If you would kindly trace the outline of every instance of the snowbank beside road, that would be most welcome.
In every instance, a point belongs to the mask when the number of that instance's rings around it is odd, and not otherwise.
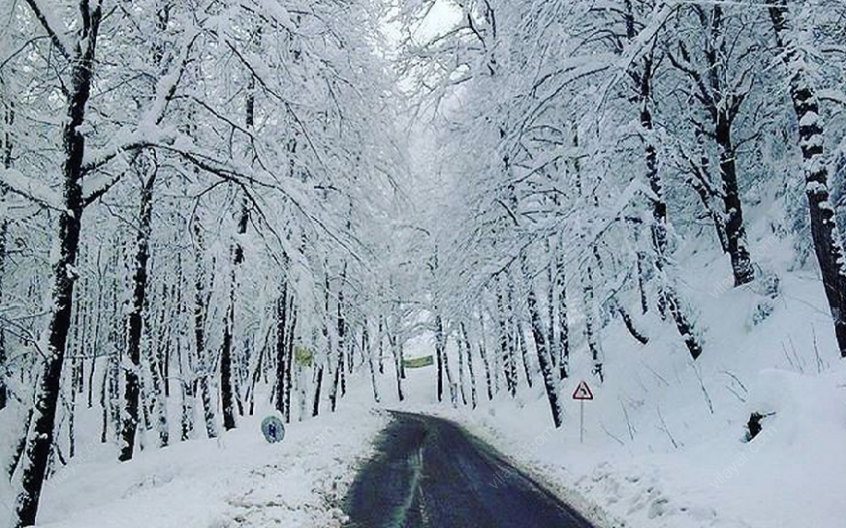
[[[237,429],[222,435],[219,440],[195,440],[141,453],[131,462],[120,464],[115,461],[113,450],[97,444],[79,446],[78,455],[55,475],[46,488],[38,526],[53,528],[211,528],[284,526],[288,528],[338,527],[344,516],[337,505],[351,483],[358,462],[370,452],[372,439],[385,423],[385,418],[362,405],[345,405],[343,413],[322,416],[315,420],[290,424],[284,442],[273,445],[266,443],[260,431],[261,415],[241,420]]]

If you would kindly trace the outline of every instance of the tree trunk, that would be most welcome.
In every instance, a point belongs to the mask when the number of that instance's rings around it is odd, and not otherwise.
[[[230,279],[230,289],[228,299],[228,304],[223,327],[224,332],[221,346],[220,361],[220,386],[224,428],[228,431],[236,427],[235,393],[234,380],[232,373],[234,328],[235,324],[235,302],[237,287],[238,271],[243,261],[243,249],[238,241],[234,241],[232,252],[233,258]],[[249,214],[246,202],[242,206],[237,228],[237,237],[243,236],[246,232]]]
[[[344,376],[344,353],[346,344],[345,340],[346,328],[346,321],[343,308],[344,298],[344,286],[346,278],[346,264],[344,264],[338,293],[337,312],[337,329],[338,337],[337,358],[334,373],[333,384],[330,393],[330,408],[332,412],[336,411],[338,396],[339,385],[343,392]]]
[[[324,374],[324,366],[321,364],[318,368],[316,376],[315,387],[312,410],[312,416],[315,417],[319,415],[319,411],[321,392],[322,385]]]
[[[514,354],[510,343],[507,318],[507,314],[500,283],[498,278],[497,283],[497,291],[496,295],[498,316],[499,316],[500,346],[500,357],[503,362],[503,366],[506,382],[506,388],[512,397],[516,396],[516,365],[514,361]]]
[[[603,364],[603,356],[600,343],[599,331],[596,310],[596,305],[594,293],[593,274],[593,269],[591,265],[587,264],[583,281],[585,332],[586,339],[591,355],[593,366],[593,374],[597,376],[600,382],[604,381]]]
[[[463,405],[468,405],[465,387],[465,379],[466,379],[464,366],[465,360],[465,348],[463,345],[463,340],[461,335],[457,336],[458,356],[458,388]]]
[[[647,138],[645,154],[648,181],[655,197],[653,201],[653,222],[651,228],[656,273],[659,279],[658,306],[660,316],[665,317],[668,308],[680,335],[684,341],[692,358],[696,359],[702,354],[702,346],[693,326],[673,287],[669,283],[666,274],[667,254],[667,207],[664,197],[662,181],[659,172],[657,152],[651,138]],[[652,94],[651,82],[653,73],[651,56],[643,60],[643,69],[640,79],[641,126],[649,133],[653,130],[652,116],[649,107]]]
[[[386,320],[385,325],[386,333],[389,345],[391,349],[395,367],[397,394],[399,401],[404,401],[404,395],[402,385],[402,369],[403,371],[402,362],[403,360],[401,346],[398,336],[396,334],[392,333]]]
[[[379,315],[377,332],[378,340],[378,366],[379,374],[384,374],[384,334],[384,318],[381,314]]]
[[[648,311],[648,300],[646,290],[646,268],[647,254],[641,244],[640,227],[644,221],[639,217],[630,217],[626,219],[632,223],[636,255],[636,267],[638,290],[640,303],[641,313],[645,315]]]
[[[77,392],[71,389],[70,394],[70,402],[66,402],[66,406],[65,411],[67,415],[68,433],[68,458],[71,459],[75,456],[76,452],[75,434],[76,422],[76,412]]]
[[[281,292],[277,300],[276,342],[275,346],[276,356],[276,391],[274,399],[275,405],[275,409],[284,417],[286,413],[285,404],[285,390],[286,380],[285,376],[287,355],[286,354],[287,306],[287,284],[284,280],[281,286]]]
[[[295,335],[295,330],[297,322],[297,311],[294,305],[294,297],[289,294],[290,303],[289,301],[288,311],[290,323],[287,334],[286,353],[286,365],[284,371],[284,379],[285,383],[284,398],[285,417],[286,423],[290,423],[292,413],[291,402],[291,398],[293,386],[294,353]]]
[[[160,448],[169,445],[169,430],[167,412],[167,397],[166,390],[167,380],[164,376],[162,364],[162,356],[158,353],[158,349],[151,342],[149,347],[147,348],[149,357],[148,359],[151,376],[151,383],[150,390],[154,411],[155,428],[158,435]],[[161,301],[163,303],[162,312],[168,303],[166,296],[162,296]]]
[[[205,275],[203,258],[204,248],[202,228],[198,217],[194,217],[193,222],[195,245],[195,287],[194,310],[194,334],[198,376],[197,377],[197,384],[203,408],[205,426],[208,438],[217,438],[217,428],[215,420],[215,410],[212,402],[210,385],[209,381],[210,371],[205,343],[205,325],[207,314],[207,298],[204,292]]]
[[[100,339],[102,316],[102,304],[105,285],[100,282],[97,286],[97,301],[95,310],[96,314],[94,323],[93,336],[95,342],[94,351],[91,359],[88,380],[87,406],[89,409],[93,408],[93,403],[94,383],[97,361],[101,353],[99,345]],[[100,250],[98,250],[97,260],[96,264],[98,269],[100,264]]]
[[[519,317],[516,320],[516,326],[515,330],[521,353],[521,358],[528,387],[533,387],[533,378],[527,343],[523,327]],[[555,367],[555,363],[551,361],[553,353],[550,357],[551,366]],[[549,350],[552,350],[551,345]]]
[[[181,407],[180,428],[180,441],[188,441],[193,434],[194,428],[195,406],[195,394],[193,390],[194,384],[189,381],[189,375],[194,372],[190,347],[186,346],[187,318],[187,304],[184,297],[184,281],[181,256],[177,256],[177,265],[179,270],[175,288],[176,303],[175,318],[176,331],[175,348],[175,355],[178,365]]]
[[[362,344],[361,342],[362,349],[367,359],[370,372],[371,382],[374,397],[374,401],[379,404],[380,400],[376,374],[376,368],[371,347],[369,335],[368,324],[366,319],[363,324],[362,337]]]
[[[227,431],[236,428],[234,393],[232,370],[233,337],[235,321],[235,300],[237,288],[238,271],[244,261],[244,251],[239,241],[246,233],[249,220],[248,198],[244,197],[242,202],[236,230],[236,238],[232,245],[232,266],[230,280],[230,289],[227,309],[223,329],[224,333],[222,341],[220,359],[220,386],[224,428]],[[245,126],[248,131],[252,131],[254,127],[255,113],[255,77],[250,75],[247,88],[245,106]]]
[[[450,368],[446,349],[448,338],[444,330],[443,321],[439,313],[435,319],[435,344],[437,357],[440,365],[442,365],[443,376],[440,369],[438,379],[439,401],[441,401],[441,395],[443,380],[445,375],[446,384],[449,391],[450,401],[453,406],[457,406],[456,384],[453,378]]]
[[[837,226],[835,212],[830,200],[828,185],[828,171],[823,154],[824,133],[816,90],[807,67],[799,53],[799,45],[790,33],[790,13],[783,0],[768,0],[770,15],[776,35],[776,42],[786,66],[792,102],[798,123],[799,139],[803,161],[803,170],[806,183],[811,229],[815,252],[820,268],[822,281],[832,317],[837,341],[841,356],[846,359],[846,276],[844,252]]]
[[[14,123],[14,111],[11,102],[3,118],[5,131],[2,140],[2,148],[1,153],[3,161],[3,167],[7,169],[11,168],[13,146],[11,140],[11,128]],[[7,369],[6,363],[7,359],[5,336],[5,325],[0,325],[0,411],[7,406],[8,392],[6,381]],[[0,220],[0,307],[3,303],[3,286],[6,274],[6,269],[8,230],[8,220],[5,215]],[[0,187],[0,202],[4,197],[4,191]]]
[[[557,268],[553,264],[556,259],[552,256],[557,253],[548,237],[545,242],[547,256],[551,259],[546,268],[547,276],[547,315],[548,323],[548,345],[551,352],[551,360],[554,367],[559,367],[560,355],[556,352],[561,348],[558,342],[555,322],[556,302],[555,304],[556,282],[556,276]]]
[[[527,288],[527,301],[532,331],[540,367],[554,424],[556,428],[561,426],[563,419],[563,411],[558,390],[557,380],[550,360],[540,313],[534,288],[532,284],[526,255],[524,253],[521,257],[521,264],[523,275]]]
[[[185,379],[192,370],[190,367],[190,356],[182,346],[181,341],[177,343],[177,349],[176,353],[179,361],[180,385],[181,412],[180,427],[180,440],[185,441],[189,440],[193,434],[195,409],[194,407],[195,395],[193,391],[193,384]]]
[[[147,305],[145,301],[147,285],[153,190],[157,171],[155,167],[148,167],[140,158],[135,162],[139,164],[138,170],[150,172],[145,177],[145,182],[141,190],[139,225],[136,242],[132,283],[132,298],[126,324],[126,341],[125,357],[129,362],[129,367],[125,371],[125,386],[124,401],[125,413],[123,417],[121,432],[122,441],[119,460],[126,461],[133,457],[136,433],[139,420],[140,370],[140,351],[143,326]]]
[[[642,344],[644,345],[648,343],[649,339],[647,335],[637,327],[632,317],[624,307],[614,297],[612,300],[613,304],[613,308],[618,314],[632,337]]]
[[[736,172],[736,154],[731,135],[731,123],[727,109],[719,109],[716,127],[716,139],[719,150],[719,166],[723,187],[723,198],[726,216],[725,228],[727,240],[727,247],[731,261],[735,287],[751,282],[755,277],[755,273],[747,243],[741,203],[738,187]]]
[[[478,350],[483,363],[483,367],[485,371],[485,377],[488,400],[491,401],[493,398],[493,384],[492,371],[487,352],[485,341],[486,338],[484,324],[484,316],[480,311],[479,320],[480,329]]]
[[[224,332],[221,345],[220,362],[220,393],[223,416],[223,426],[226,431],[236,428],[233,388],[232,365],[232,350],[234,315],[234,291],[231,291],[224,321]]]
[[[556,287],[558,295],[558,302],[557,307],[558,313],[559,335],[557,343],[558,348],[555,352],[558,356],[558,371],[559,379],[564,379],[568,377],[569,361],[569,330],[568,311],[566,289],[566,281],[565,254],[563,250],[563,238],[560,237],[558,250],[556,253]]]
[[[33,416],[27,439],[26,453],[22,465],[22,475],[12,525],[16,528],[34,525],[54,439],[54,429],[65,350],[70,322],[74,285],[77,277],[75,266],[79,243],[83,205],[81,182],[81,168],[85,152],[85,141],[82,130],[94,72],[96,43],[101,15],[101,9],[98,3],[93,10],[88,10],[83,27],[79,29],[83,38],[74,53],[71,68],[67,114],[62,133],[64,157],[62,175],[62,210],[58,212],[58,253],[52,264],[52,285],[49,321],[46,334],[47,340],[43,368],[36,378]]]
[[[472,348],[465,323],[463,321],[460,326],[461,337],[467,357],[467,364],[470,382],[471,402],[472,408],[476,409],[477,403],[477,394],[476,381],[473,363],[473,353]]]
[[[719,169],[722,185],[725,220],[723,227],[726,235],[726,249],[730,256],[735,287],[751,282],[756,277],[747,243],[737,179],[736,152],[732,137],[733,122],[743,98],[731,92],[730,88],[725,85],[726,70],[724,62],[727,55],[725,47],[726,37],[723,25],[722,7],[714,4],[710,24],[703,17],[703,23],[710,32],[710,38],[706,39],[705,53],[711,90],[710,97],[707,93],[705,98],[710,104],[709,111],[713,120],[714,128],[714,137],[718,146],[719,160]]]
[[[7,401],[7,388],[6,384],[7,364],[6,366],[7,358],[5,342],[5,325],[0,324],[0,410],[6,409]],[[3,284],[5,276],[5,266],[7,251],[7,243],[8,223],[4,216],[0,221],[0,306],[3,302]],[[0,196],[1,201],[3,196]]]

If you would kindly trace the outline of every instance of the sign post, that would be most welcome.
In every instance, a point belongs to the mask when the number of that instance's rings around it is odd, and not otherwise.
[[[580,401],[580,443],[584,443],[584,402],[587,400],[593,400],[593,394],[586,382],[582,380],[573,392],[572,399]]]
[[[580,400],[580,444],[584,443],[584,400]]]

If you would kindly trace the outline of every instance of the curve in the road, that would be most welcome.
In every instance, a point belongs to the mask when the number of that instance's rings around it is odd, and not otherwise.
[[[516,469],[494,450],[451,422],[428,416],[405,413],[393,413],[393,419],[377,441],[377,454],[364,466],[352,485],[344,504],[349,518],[346,528],[592,528],[591,524],[557,497],[524,473]]]

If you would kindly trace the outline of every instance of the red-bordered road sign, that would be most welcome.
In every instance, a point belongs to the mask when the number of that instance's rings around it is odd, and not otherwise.
[[[585,381],[581,381],[573,393],[572,398],[575,400],[593,400],[594,396],[591,390]]]

